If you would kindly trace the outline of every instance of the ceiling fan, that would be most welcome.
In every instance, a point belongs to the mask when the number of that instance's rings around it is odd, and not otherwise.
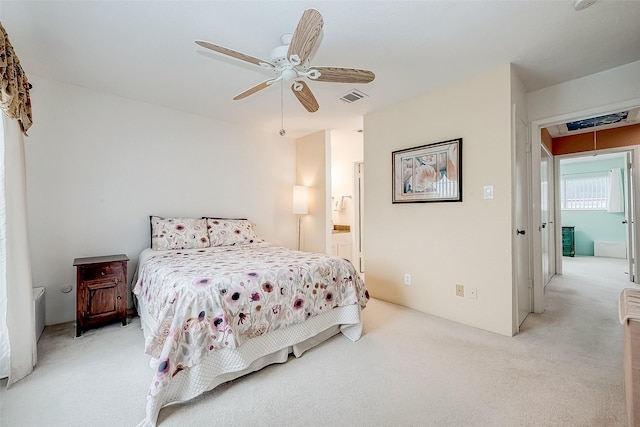
[[[291,89],[304,108],[310,112],[316,112],[319,108],[318,102],[304,79],[326,82],[353,83],[368,83],[374,80],[375,76],[373,72],[367,70],[336,67],[317,67],[309,65],[309,58],[318,42],[323,26],[323,19],[320,13],[314,9],[307,9],[303,14],[293,34],[284,34],[281,38],[281,45],[271,51],[271,60],[267,61],[204,41],[196,41],[195,43],[203,47],[273,71],[277,77],[262,82],[237,95],[232,99],[237,100],[245,98],[279,81],[287,84],[291,81]]]

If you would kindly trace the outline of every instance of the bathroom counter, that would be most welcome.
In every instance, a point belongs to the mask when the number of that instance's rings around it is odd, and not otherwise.
[[[346,225],[334,225],[332,230],[331,247],[331,254],[335,256],[339,256],[346,259],[351,260],[352,256],[352,252],[351,233],[350,226]]]

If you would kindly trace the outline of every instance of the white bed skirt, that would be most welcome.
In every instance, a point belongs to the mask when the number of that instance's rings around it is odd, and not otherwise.
[[[291,352],[298,358],[304,352],[340,332],[353,341],[357,341],[362,333],[360,306],[356,305],[341,307],[309,319],[303,323],[274,331],[268,334],[251,339],[238,348],[225,348],[211,352],[200,364],[178,372],[172,379],[168,386],[162,389],[157,395],[148,397],[145,419],[139,423],[138,427],[155,427],[159,412],[163,406],[186,401],[214,388],[219,385],[272,364],[285,362]],[[139,310],[146,337],[150,329],[144,314],[146,310]]]

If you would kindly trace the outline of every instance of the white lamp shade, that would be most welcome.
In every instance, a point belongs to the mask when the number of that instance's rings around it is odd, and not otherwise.
[[[293,214],[306,215],[308,212],[308,188],[305,186],[293,186]]]

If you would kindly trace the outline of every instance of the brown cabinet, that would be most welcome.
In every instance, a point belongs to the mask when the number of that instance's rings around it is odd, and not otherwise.
[[[125,254],[83,258],[76,258],[73,265],[77,267],[76,337],[81,336],[82,332],[90,328],[121,320],[123,326],[126,325],[127,295],[127,263],[129,259]]]

